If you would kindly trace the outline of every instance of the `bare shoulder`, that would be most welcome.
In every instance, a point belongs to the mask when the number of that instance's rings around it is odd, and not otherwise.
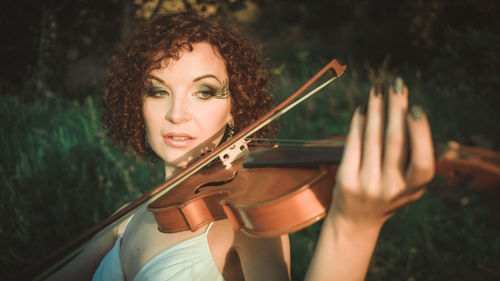
[[[269,238],[259,238],[248,236],[246,233],[238,232],[235,238],[235,246],[242,262],[242,269],[246,280],[290,280],[290,256],[288,235],[284,235],[279,237]]]
[[[112,233],[114,239],[118,238],[123,232],[125,228],[125,226],[128,222],[130,219],[132,215],[129,216],[114,227],[113,226]],[[130,202],[128,202],[124,204],[113,213],[114,214],[118,212],[130,204]]]
[[[255,237],[247,234],[241,231],[236,231],[234,235],[234,246],[241,251],[257,252],[269,254],[275,254],[281,256],[289,252],[289,239],[288,235],[284,235],[276,237],[271,238],[267,238]]]
[[[234,230],[232,224],[227,220],[222,220],[214,223],[211,228],[208,234],[208,239],[212,255],[219,269],[223,274],[226,280],[290,280],[290,251],[288,235],[283,235],[279,237],[269,238],[264,238],[252,237],[239,230]]]
[[[102,230],[90,241],[88,243],[80,253],[57,271],[45,279],[47,280],[55,281],[60,280],[90,280],[102,259],[114,245],[116,239],[123,231],[123,229],[128,219],[125,219],[124,221],[111,228]],[[127,205],[126,203],[119,210]]]
[[[227,256],[234,244],[235,232],[231,223],[227,220],[221,220],[213,223],[208,233],[208,241],[212,255],[219,268],[222,269],[224,268]]]

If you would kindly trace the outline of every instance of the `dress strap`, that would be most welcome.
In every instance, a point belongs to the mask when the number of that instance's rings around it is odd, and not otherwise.
[[[207,235],[214,222],[212,222],[214,221],[210,222],[207,228],[204,232],[204,233],[202,234]]]
[[[132,218],[133,218],[134,214],[132,214],[127,220],[124,226],[123,230],[120,235],[121,238],[125,232],[128,225]]]

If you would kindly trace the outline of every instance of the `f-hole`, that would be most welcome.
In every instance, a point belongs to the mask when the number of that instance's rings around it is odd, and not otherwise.
[[[233,181],[237,175],[237,171],[236,174],[230,179],[222,181],[219,181],[209,182],[202,185],[197,188],[194,193],[196,194],[200,192],[204,188],[216,186],[221,186],[229,183]]]

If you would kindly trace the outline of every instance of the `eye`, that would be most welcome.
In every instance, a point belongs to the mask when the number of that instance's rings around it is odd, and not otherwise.
[[[208,99],[212,97],[216,94],[217,90],[212,87],[213,86],[205,85],[201,85],[194,93],[193,95],[200,99]]]
[[[195,93],[195,96],[201,99],[208,99],[212,97],[214,93],[214,91],[199,91]]]
[[[194,93],[194,96],[204,100],[212,98],[223,99],[227,98],[228,96],[227,79],[224,83],[222,88],[218,89],[212,86],[206,85],[201,85],[199,89]]]
[[[167,97],[169,96],[169,92],[166,90],[161,88],[153,87],[148,91],[147,95],[151,97]]]

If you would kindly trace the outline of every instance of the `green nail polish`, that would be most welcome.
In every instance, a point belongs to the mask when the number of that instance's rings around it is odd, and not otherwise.
[[[394,82],[394,90],[396,94],[402,94],[403,92],[404,82],[402,78],[401,77],[397,77]]]
[[[419,105],[415,105],[411,107],[411,114],[414,119],[419,120],[422,118],[425,113],[424,112],[422,108],[423,107],[417,106]]]
[[[384,94],[384,84],[382,83],[376,83],[374,87],[375,89],[375,95],[378,96],[383,96]]]
[[[367,111],[367,105],[366,103],[360,106],[360,110],[359,111],[361,115],[366,115]]]

